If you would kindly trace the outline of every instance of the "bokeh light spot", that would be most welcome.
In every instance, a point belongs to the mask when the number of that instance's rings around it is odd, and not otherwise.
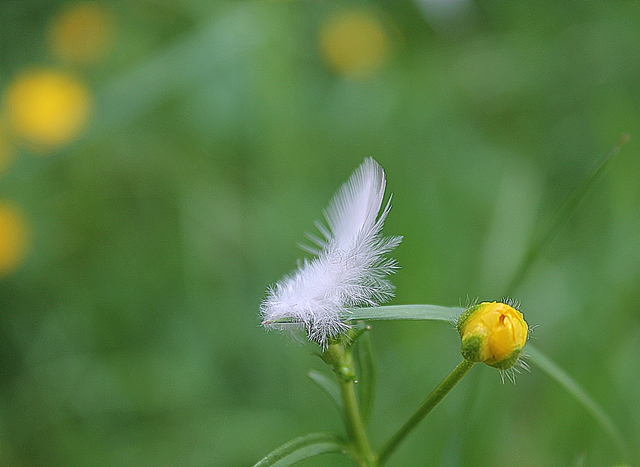
[[[104,57],[112,42],[114,34],[113,21],[110,13],[101,5],[95,2],[81,2],[68,5],[58,15],[54,17],[50,25],[49,36],[49,45],[53,54],[64,60],[85,63],[93,63]]]
[[[23,217],[19,210],[10,203],[0,200],[0,277],[5,276],[16,268],[22,261],[26,254],[28,242],[28,230]]]
[[[389,55],[390,45],[389,37],[380,19],[370,11],[362,9],[344,11],[336,14],[329,18],[321,27],[319,39],[319,44],[321,55],[329,67],[337,73],[355,79],[362,79],[370,76],[381,68]]]
[[[0,128],[0,174],[4,173],[13,162],[15,158],[15,154],[13,149],[7,137],[3,128]]]
[[[90,108],[90,96],[88,88],[80,81],[72,76],[55,70],[39,70],[26,73],[18,77],[6,90],[5,102],[10,126],[15,135],[34,145],[36,149],[44,149],[65,143],[77,136],[86,123]]]

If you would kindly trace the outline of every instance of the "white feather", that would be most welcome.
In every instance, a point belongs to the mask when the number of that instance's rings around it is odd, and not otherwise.
[[[268,290],[268,297],[260,304],[264,325],[271,328],[284,328],[278,321],[288,320],[304,328],[309,338],[325,347],[328,339],[346,331],[349,326],[340,318],[350,308],[360,306],[375,306],[393,297],[394,287],[386,277],[397,268],[395,260],[383,257],[401,242],[402,237],[382,237],[381,231],[390,207],[389,202],[380,215],[386,182],[384,169],[372,159],[368,157],[334,196],[324,214],[329,229],[320,224],[316,224],[325,239],[309,236],[320,249],[314,259],[302,261],[296,271],[282,279]],[[305,248],[313,252],[314,248]]]

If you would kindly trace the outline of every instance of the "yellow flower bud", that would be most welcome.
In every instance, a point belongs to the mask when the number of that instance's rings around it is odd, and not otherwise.
[[[509,369],[517,362],[528,336],[528,326],[521,312],[513,307],[514,303],[490,302],[484,302],[467,309],[458,320],[457,328],[462,339],[462,355],[467,360],[485,363],[490,366],[503,370]]]

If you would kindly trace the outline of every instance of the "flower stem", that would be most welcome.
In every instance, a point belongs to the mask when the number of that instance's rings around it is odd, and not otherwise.
[[[360,413],[356,398],[354,381],[352,380],[340,384],[342,398],[346,425],[349,438],[357,455],[357,461],[360,466],[365,467],[369,467],[373,465],[372,463],[374,456],[371,450],[365,428]]]
[[[447,395],[470,369],[474,366],[475,362],[463,360],[427,397],[416,411],[394,435],[387,442],[380,451],[377,457],[377,461],[375,465],[382,466],[385,464],[389,457],[432,409]]]
[[[344,418],[348,436],[351,446],[352,456],[360,467],[375,467],[375,456],[371,449],[357,400],[355,388],[355,367],[351,347],[342,342],[332,342],[322,355],[323,359],[332,366],[339,385],[343,408]]]

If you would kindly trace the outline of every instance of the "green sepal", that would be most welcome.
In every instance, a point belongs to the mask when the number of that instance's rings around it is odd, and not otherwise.
[[[483,342],[483,337],[475,335],[466,338],[462,341],[461,348],[461,353],[464,359],[469,361],[476,362],[481,362],[481,349]]]
[[[477,304],[466,309],[459,317],[456,322],[456,327],[460,335],[462,336],[462,330],[464,326],[470,317],[482,304]],[[476,359],[471,361],[477,361]]]
[[[484,363],[487,365],[500,370],[506,370],[514,366],[518,360],[522,352],[522,348],[516,348],[510,356],[502,360],[493,362],[489,360]]]
[[[506,370],[515,365],[522,351],[522,348],[515,349],[508,357],[498,361],[491,359],[482,361],[481,353],[484,337],[477,335],[466,337],[462,342],[461,349],[461,353],[464,359],[473,362],[481,362],[491,367],[501,370]]]

